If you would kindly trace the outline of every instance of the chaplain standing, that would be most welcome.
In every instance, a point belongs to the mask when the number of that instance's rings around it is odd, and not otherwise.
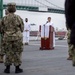
[[[23,37],[23,42],[26,46],[27,45],[29,44],[30,32],[31,28],[29,22],[28,23],[28,18],[25,18],[24,28]]]
[[[51,17],[48,17],[47,20],[46,25],[48,26],[52,26],[54,28],[53,37],[53,47],[55,47],[55,30],[52,20],[51,22]]]
[[[51,20],[51,17],[49,17],[48,16],[47,21],[44,25],[41,25],[39,30],[41,34],[41,45],[40,50],[53,50],[55,47],[55,30],[53,24]]]

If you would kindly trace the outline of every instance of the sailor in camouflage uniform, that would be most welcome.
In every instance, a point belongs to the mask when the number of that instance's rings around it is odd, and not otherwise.
[[[19,67],[21,64],[21,55],[23,51],[23,42],[22,44],[23,40],[23,36],[22,33],[24,29],[24,25],[23,21],[21,17],[13,13],[16,11],[16,4],[14,3],[8,3],[7,6],[9,13],[9,14],[3,17],[1,21],[0,30],[3,35],[3,41],[2,46],[5,46],[3,47],[2,48],[2,52],[6,53],[5,54],[5,62],[6,70],[5,68],[4,73],[10,73],[10,66],[13,62],[14,63],[15,69],[15,73],[19,73],[23,72],[23,69],[19,69],[21,68]]]
[[[72,64],[75,68],[75,0],[65,0],[65,14],[66,22],[68,26],[68,27],[71,31],[70,36],[70,44],[71,44],[70,48],[72,52]]]

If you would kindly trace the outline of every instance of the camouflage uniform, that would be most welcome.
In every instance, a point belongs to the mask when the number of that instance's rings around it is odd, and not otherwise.
[[[0,41],[0,47],[1,45],[0,49],[4,49],[3,48],[2,44],[3,42],[3,41],[2,37],[3,39],[3,34],[0,34],[0,38],[1,36]],[[4,53],[1,52],[1,50],[0,51],[0,63],[3,63],[4,59],[3,61]],[[7,7],[5,10],[5,15],[8,15],[9,14],[8,9]]]
[[[68,25],[68,28],[72,29],[71,30],[70,37],[70,41],[71,47],[70,47],[72,50],[71,49],[73,57],[72,56],[73,64],[74,68],[75,66],[75,9],[74,11],[75,7],[75,0],[65,0],[65,13],[66,21]]]
[[[73,45],[70,46],[70,47],[72,55],[72,61],[74,67],[75,65],[75,46]]]
[[[71,30],[69,28],[67,34],[67,39],[68,45],[69,51],[68,49],[69,56],[68,60],[71,60],[72,58],[72,48],[69,47],[71,47],[70,40],[70,36]]]
[[[1,52],[2,42],[3,42],[2,39],[2,34],[0,32],[0,63],[3,63],[3,59],[4,53]],[[1,20],[0,19],[0,21],[1,21]],[[0,25],[1,25],[1,24],[0,23]]]
[[[2,43],[3,41],[2,46],[1,52],[4,53],[5,53],[5,62],[6,70],[5,68],[4,73],[10,73],[10,66],[13,62],[15,66],[15,73],[22,73],[23,71],[24,70],[19,67],[21,64],[21,56],[23,49],[23,43],[22,39],[23,41],[23,37],[22,33],[24,29],[24,25],[23,21],[20,16],[14,14],[14,13],[16,10],[16,4],[14,3],[8,3],[7,6],[8,8],[7,9],[9,13],[10,14],[8,14],[2,18],[1,22],[0,23],[0,32],[1,32],[3,36],[2,37]]]
[[[2,48],[2,52],[5,53],[6,57],[5,55],[5,65],[9,65],[12,64],[12,61],[14,64],[16,66],[21,64],[21,60],[20,57],[23,50],[23,46],[22,48],[23,44],[22,42],[23,38],[21,31],[22,32],[23,32],[24,26],[23,21],[19,16],[12,13],[8,14],[7,16],[3,17],[1,23],[0,28],[2,29],[0,29],[3,34],[3,39]],[[13,59],[13,61],[11,60]]]
[[[0,34],[0,57],[1,55],[1,32]],[[1,24],[1,19],[0,21],[0,26]]]
[[[69,51],[68,50],[69,54],[69,58],[67,59],[72,60],[74,66],[75,64],[75,49],[74,45],[70,44],[70,37],[71,31],[68,27],[67,39]]]

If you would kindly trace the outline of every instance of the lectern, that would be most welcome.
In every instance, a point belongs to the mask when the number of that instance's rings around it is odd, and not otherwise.
[[[54,42],[53,44],[54,38],[53,39],[54,35],[53,37],[54,34],[54,27],[50,26],[52,25],[48,26],[44,25],[40,25],[39,30],[41,34],[41,45],[40,50],[53,50],[54,48],[54,44],[53,46]]]

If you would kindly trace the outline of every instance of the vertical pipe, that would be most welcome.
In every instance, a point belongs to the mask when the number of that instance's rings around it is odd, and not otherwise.
[[[0,0],[0,20],[3,16],[3,0]],[[1,48],[1,32],[0,34],[0,50]]]

